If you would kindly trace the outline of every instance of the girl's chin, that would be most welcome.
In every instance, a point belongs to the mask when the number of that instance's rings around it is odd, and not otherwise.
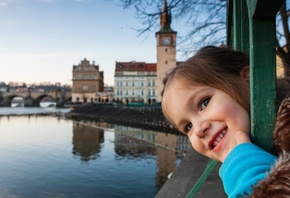
[[[224,148],[219,147],[221,148],[216,148],[212,149],[213,158],[212,159],[222,162],[224,161],[230,152],[229,150],[223,147]]]

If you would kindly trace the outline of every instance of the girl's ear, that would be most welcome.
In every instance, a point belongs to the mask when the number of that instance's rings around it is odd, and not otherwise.
[[[240,72],[240,77],[244,80],[249,83],[250,81],[250,70],[249,66],[245,66]]]

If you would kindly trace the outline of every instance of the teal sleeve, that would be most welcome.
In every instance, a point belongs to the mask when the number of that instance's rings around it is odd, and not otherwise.
[[[221,178],[223,182],[224,188],[229,198],[235,198],[245,194],[246,193],[251,193],[253,186],[266,177],[267,172],[269,172],[271,167],[275,162],[276,158],[275,156],[265,151],[259,147],[251,143],[242,143],[244,144],[237,145],[230,153],[225,160],[220,169],[219,173]]]

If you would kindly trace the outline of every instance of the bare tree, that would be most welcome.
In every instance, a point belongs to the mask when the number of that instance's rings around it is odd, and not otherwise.
[[[200,0],[167,0],[168,8],[171,12],[173,25],[172,27],[174,30],[174,24],[178,25],[178,44],[178,50],[185,54],[191,53],[198,49],[202,46],[207,44],[218,45],[222,44],[226,39],[226,0],[206,0],[208,1]],[[111,0],[119,3],[118,5],[126,9],[133,7],[135,8],[135,17],[140,20],[141,27],[130,27],[136,30],[139,36],[143,34],[147,34],[158,31],[160,27],[160,16],[164,4],[164,0]]]
[[[227,0],[167,0],[168,8],[171,12],[173,23],[172,27],[174,30],[174,24],[178,24],[179,29],[176,29],[178,38],[178,51],[185,55],[192,53],[202,46],[207,45],[220,45],[226,42],[226,10]],[[136,18],[140,20],[141,27],[131,27],[136,30],[138,35],[153,33],[151,31],[157,31],[160,26],[159,20],[164,2],[163,0],[111,0],[119,3],[117,4],[125,9],[134,8]],[[290,0],[286,0],[284,5],[281,8],[277,16],[277,32],[276,43],[277,55],[281,58],[284,68],[286,76],[290,76],[290,39],[289,26]]]
[[[286,0],[282,7],[280,9],[279,15],[277,15],[277,24],[276,51],[277,55],[281,58],[283,65],[285,73],[285,76],[290,76],[290,42],[289,23],[289,16],[290,12],[289,7],[290,1]]]

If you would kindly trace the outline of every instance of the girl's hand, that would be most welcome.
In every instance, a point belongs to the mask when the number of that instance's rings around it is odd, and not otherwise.
[[[243,143],[250,142],[251,142],[250,138],[248,134],[242,131],[238,131],[237,133],[236,131],[235,137],[236,141],[236,145]]]
[[[243,143],[250,142],[251,142],[250,138],[248,134],[242,131],[239,131],[235,133],[235,141],[232,142],[231,146],[231,150],[238,145]]]
[[[227,156],[237,145],[248,142],[251,142],[250,138],[248,134],[242,131],[239,131],[235,133],[235,138],[234,136],[235,140],[234,138],[235,141],[232,141],[232,143],[230,145],[229,153],[227,153],[227,155],[224,155],[219,159],[221,160],[219,161],[224,162],[224,160],[225,160]]]

